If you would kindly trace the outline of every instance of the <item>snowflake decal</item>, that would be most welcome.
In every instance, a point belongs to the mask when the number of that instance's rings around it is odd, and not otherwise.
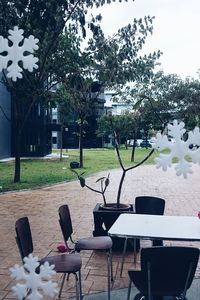
[[[29,256],[24,258],[24,265],[20,267],[19,265],[15,265],[14,267],[10,268],[11,277],[17,280],[24,283],[17,283],[12,289],[14,295],[20,300],[25,298],[32,300],[38,300],[43,299],[42,292],[47,296],[53,298],[57,293],[57,288],[56,290],[57,284],[50,280],[52,275],[56,273],[53,269],[54,269],[54,265],[50,265],[46,261],[38,270],[39,264],[38,257],[34,257],[31,253]]]
[[[182,122],[178,123],[178,121],[174,119],[173,124],[168,124],[168,135],[172,137],[175,141],[170,141],[166,135],[161,135],[159,132],[156,136],[156,140],[155,143],[154,148],[160,151],[167,149],[171,150],[169,154],[165,154],[161,153],[155,160],[158,168],[161,167],[165,172],[167,169],[167,167],[171,167],[173,158],[177,158],[178,162],[175,167],[177,176],[183,175],[186,179],[188,173],[192,173],[192,163],[200,163],[200,129],[196,126],[193,131],[188,132],[188,137],[186,141],[182,138],[186,131],[185,128],[185,124]],[[186,157],[191,159],[192,162],[186,161]]]
[[[18,29],[16,25],[13,30],[9,30],[9,35],[8,39],[7,39],[0,36],[0,73],[3,69],[7,69],[7,77],[12,79],[14,82],[18,78],[22,78],[22,74],[23,69],[17,64],[21,61],[23,64],[23,68],[29,70],[27,71],[32,72],[34,68],[37,69],[38,67],[37,63],[39,59],[33,56],[33,51],[38,49],[38,44],[39,40],[34,38],[31,34],[27,39],[23,37],[24,30]],[[12,42],[11,47],[8,40]],[[3,55],[3,52],[7,54],[8,55]],[[23,40],[23,45],[22,43]]]

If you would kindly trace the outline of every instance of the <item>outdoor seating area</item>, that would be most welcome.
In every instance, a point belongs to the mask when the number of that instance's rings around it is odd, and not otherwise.
[[[47,260],[64,255],[57,250],[57,246],[65,241],[69,247],[74,247],[70,237],[73,232],[73,240],[79,240],[81,246],[81,238],[92,237],[93,227],[93,210],[96,204],[102,201],[97,194],[92,194],[86,189],[82,190],[77,181],[37,189],[1,194],[0,219],[1,230],[0,235],[0,300],[15,299],[11,291],[14,281],[10,276],[9,268],[17,264],[22,264],[20,254],[15,240],[17,225],[16,221],[21,219],[29,221],[34,249],[34,254],[41,258],[48,256]],[[163,210],[164,214],[163,218],[176,216],[181,219],[185,216],[193,217],[200,223],[197,216],[199,209],[199,186],[200,174],[197,170],[198,166],[194,166],[195,173],[186,180],[175,175],[174,169],[170,169],[167,173],[155,169],[155,166],[142,166],[135,172],[131,170],[123,189],[123,202],[134,204],[135,198],[142,195],[153,196],[165,199],[165,204]],[[105,251],[93,250],[99,247],[85,247],[77,249],[80,253],[75,255],[81,258],[82,263],[81,270],[81,279],[83,299],[119,299],[127,299],[129,280],[133,281],[134,297],[138,298],[143,291],[137,285],[132,272],[140,272],[141,268],[140,261],[144,259],[152,245],[151,239],[140,239],[141,252],[137,252],[135,264],[134,261],[134,251],[126,251],[124,259],[123,271],[120,277],[122,257],[123,251],[113,251],[112,258],[113,279],[109,288],[108,283],[108,268]],[[162,228],[158,228],[158,236],[152,235],[156,240],[163,240],[163,246],[172,246],[164,249],[177,249],[200,248],[200,241],[185,241],[175,239],[171,240],[159,233]],[[63,285],[61,299],[75,299],[79,296],[76,292],[74,276],[70,275]],[[61,218],[61,207],[68,207],[70,211],[70,218],[71,230],[67,239],[64,234]],[[198,263],[195,271],[195,263],[188,279],[189,286],[191,282],[193,287],[197,294],[200,283],[200,264]],[[118,181],[120,170],[113,170],[110,175],[113,181],[112,188],[108,191],[109,199],[113,199]],[[63,275],[59,271],[52,277],[53,281],[58,283],[60,289]],[[178,261],[173,261],[171,256],[168,265],[177,269],[175,265]],[[188,300],[197,300],[189,291],[186,295]],[[199,251],[194,249],[196,254],[192,255],[197,264]],[[100,175],[89,177],[88,181],[92,182]],[[182,226],[185,235],[189,231],[185,222],[186,227]],[[162,213],[159,214],[158,218],[162,218]],[[112,289],[109,296],[108,288]],[[109,252],[110,248],[103,248]],[[130,298],[133,299],[133,290]],[[166,264],[163,268],[167,268]]]
[[[14,1],[3,1],[0,5],[0,160],[1,164],[0,199],[0,300],[104,300],[196,300],[200,298],[200,212],[199,201],[200,131],[199,122],[200,75],[197,60],[188,64],[184,55],[179,55],[185,47],[187,54],[200,46],[191,40],[191,28],[182,29],[186,14],[192,29],[199,27],[191,20],[199,20],[195,3],[185,4],[174,3],[164,5],[138,1],[141,6],[132,6],[134,1],[123,0],[43,1]],[[148,39],[157,24],[159,29],[155,34],[150,49]],[[171,28],[167,33],[166,26],[169,19]],[[176,67],[184,65],[185,71]],[[180,11],[178,18],[174,11]],[[118,12],[118,4],[122,5]]]

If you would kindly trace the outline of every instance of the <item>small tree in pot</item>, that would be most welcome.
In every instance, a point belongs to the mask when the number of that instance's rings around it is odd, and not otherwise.
[[[74,170],[72,168],[72,170],[76,175],[78,179],[80,182],[81,187],[85,187],[97,193],[102,195],[104,205],[104,208],[110,208],[119,210],[122,209],[122,210],[126,208],[128,206],[126,205],[125,205],[120,202],[122,189],[125,178],[127,172],[138,167],[144,163],[153,153],[155,149],[153,149],[138,163],[134,165],[127,167],[125,167],[121,157],[120,152],[119,145],[116,132],[114,128],[112,119],[112,115],[110,112],[109,117],[110,124],[114,139],[114,145],[117,156],[117,159],[121,168],[122,172],[118,188],[116,202],[114,203],[107,203],[105,194],[110,182],[109,175],[104,177],[98,178],[96,182],[100,182],[100,188],[99,190],[92,187],[87,184],[85,179],[83,176],[85,172],[84,172],[80,174]]]
[[[116,203],[107,203],[105,194],[110,183],[110,173],[106,176],[98,178],[96,182],[100,182],[100,188],[98,189],[94,188],[86,183],[86,181],[83,176],[85,172],[78,174],[78,172],[72,169],[71,169],[76,175],[79,181],[82,188],[85,187],[94,192],[102,195],[103,200],[103,204],[97,204],[93,210],[94,220],[94,228],[93,235],[96,236],[106,235],[108,231],[113,224],[121,213],[134,213],[133,205],[125,204],[120,202],[121,198],[122,190],[125,178],[127,172],[135,168],[140,166],[142,164],[153,154],[154,150],[151,150],[147,156],[138,163],[129,167],[125,167],[121,157],[120,152],[116,131],[115,131],[111,114],[109,114],[109,120],[114,140],[115,151],[116,151],[118,161],[122,171],[121,176],[119,183],[117,194]],[[124,245],[124,239],[115,237],[116,238],[112,238],[113,242],[113,250],[122,250]],[[129,239],[128,246],[129,249],[133,249],[134,243]],[[137,241],[137,249],[139,249],[139,244]]]

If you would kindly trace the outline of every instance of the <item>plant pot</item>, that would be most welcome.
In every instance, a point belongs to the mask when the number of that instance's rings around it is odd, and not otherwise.
[[[79,162],[73,161],[70,163],[70,168],[73,169],[79,168]]]
[[[101,205],[103,204],[98,203],[95,207],[93,211],[94,221],[94,227],[93,236],[103,236],[108,234],[108,231],[117,219],[121,213],[134,213],[134,209],[133,205],[120,204],[120,208],[116,207],[116,203],[107,204],[107,206]],[[113,245],[113,251],[123,251],[124,242],[124,238],[112,237]],[[134,249],[134,239],[129,239],[128,241],[127,250],[129,250],[133,251]]]
[[[99,207],[100,210],[104,210],[108,211],[106,210],[113,211],[120,211],[124,212],[129,211],[133,211],[133,209],[132,205],[128,204],[119,204],[119,205],[118,207],[116,203],[110,203],[105,206],[104,204],[100,204]]]

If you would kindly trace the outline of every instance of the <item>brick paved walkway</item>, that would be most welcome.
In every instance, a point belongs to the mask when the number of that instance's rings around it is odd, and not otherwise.
[[[57,212],[60,205],[65,204],[69,205],[71,212],[75,237],[80,237],[91,235],[93,228],[93,216],[92,212],[96,203],[101,202],[101,198],[97,195],[88,190],[81,188],[78,182],[71,182],[41,189],[5,194],[0,195],[0,299],[14,299],[10,291],[10,289],[13,283],[9,275],[9,267],[17,263],[21,263],[17,247],[15,241],[14,224],[17,219],[23,216],[28,216],[30,221],[33,237],[35,252],[39,257],[46,255],[51,252],[55,253],[57,244],[62,241],[62,237],[59,226]],[[166,200],[166,207],[165,214],[172,215],[183,215],[196,216],[200,208],[200,168],[195,165],[195,172],[186,180],[175,175],[174,169],[170,169],[168,173],[157,169],[153,166],[142,166],[128,173],[125,182],[122,198],[124,203],[134,203],[134,198],[139,195],[150,195],[162,197]],[[81,252],[83,264],[82,272],[83,294],[105,291],[107,286],[106,275],[106,262],[104,253]],[[127,254],[124,267],[123,278],[119,277],[120,264],[121,260],[121,253],[115,253],[113,258],[114,280],[112,289],[127,287],[128,282],[127,277],[127,270],[132,267],[133,256],[131,252]],[[120,171],[116,170],[110,173],[111,184],[107,197],[111,203],[115,201]],[[69,282],[64,285],[63,298],[74,296],[74,285],[73,278],[70,278]],[[100,175],[88,178],[88,182],[93,183]],[[189,243],[188,244],[200,247],[200,243]],[[58,280],[60,276],[56,275],[54,280]],[[102,173],[106,176],[106,171]],[[166,244],[173,244],[169,242]]]

